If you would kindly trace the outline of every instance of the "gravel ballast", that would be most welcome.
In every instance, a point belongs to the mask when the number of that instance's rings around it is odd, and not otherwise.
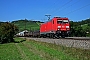
[[[84,40],[78,40],[66,39],[56,39],[44,38],[28,38],[28,37],[25,39],[32,39],[32,40],[44,42],[51,43],[58,45],[62,45],[68,47],[73,47],[86,49],[90,49],[90,41]]]

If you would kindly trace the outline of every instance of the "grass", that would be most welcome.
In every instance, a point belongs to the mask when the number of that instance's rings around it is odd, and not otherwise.
[[[15,45],[13,44],[15,43],[11,43],[7,44],[0,44],[0,60],[21,60],[21,57]]]
[[[73,48],[65,47],[60,45],[50,44],[52,43],[39,42],[31,40],[26,40],[26,41],[23,39],[19,38],[15,38],[15,43],[0,44],[0,60],[90,60],[90,50],[81,49]]]

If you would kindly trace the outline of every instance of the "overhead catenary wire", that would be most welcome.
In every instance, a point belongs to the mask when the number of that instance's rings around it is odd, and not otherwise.
[[[48,10],[49,11],[54,9],[51,8],[55,7],[56,3],[57,5],[61,4],[59,3],[64,1],[63,0],[59,2],[57,1],[59,0],[55,0],[55,1],[46,7],[49,8],[40,12],[44,13],[45,11],[45,14],[49,14]],[[48,19],[45,19],[45,15],[42,19],[41,17],[41,20],[45,20],[44,21]]]
[[[56,12],[58,12],[61,11],[59,12],[63,11],[63,9],[69,8],[74,5],[78,3],[79,2],[81,1],[79,0],[75,2],[76,3],[71,4],[67,7],[64,8],[64,6],[68,5],[66,3],[70,4],[69,3],[73,0],[69,0],[69,1],[62,5],[60,9],[60,6],[59,8],[52,11],[51,12],[52,14],[50,15],[54,14],[53,15],[58,13]],[[86,7],[90,5],[90,4],[86,4],[88,5],[85,5],[81,7],[71,11],[66,13],[67,14],[63,14],[62,16],[66,16],[73,13]],[[59,11],[57,11],[57,10],[58,10]]]
[[[71,2],[73,1],[71,0],[69,0],[69,1],[62,5],[61,8],[60,7],[52,11],[51,12],[51,16],[52,14],[52,13],[56,11],[58,9],[61,9],[62,8]],[[56,3],[55,1],[54,4],[55,7],[55,4],[59,3],[60,4],[59,2]],[[53,8],[49,9],[48,10],[53,10],[51,9]],[[47,13],[49,12],[47,11],[46,11]],[[63,1],[62,0],[62,2],[63,2]],[[49,7],[50,7],[50,6],[49,5]],[[43,10],[43,12],[44,12],[44,11]]]
[[[43,13],[48,14],[48,11],[53,9],[50,8],[53,7],[54,7],[57,3],[55,2],[57,1],[59,0],[54,1],[52,4],[50,4],[46,7],[49,8],[40,12]],[[47,20],[46,19],[44,14],[42,19],[41,17],[42,22],[43,21]],[[53,6],[53,5],[54,5],[54,6]]]
[[[59,3],[64,1],[62,0],[63,1],[58,2],[58,0],[54,1],[54,2],[50,7],[49,5],[49,9],[45,12],[48,13],[50,12],[47,12],[53,9],[51,8],[54,8],[56,4],[58,5],[61,4]]]
[[[69,12],[68,13],[64,14],[64,16],[68,15],[82,9],[90,5],[90,4],[85,5],[79,8]],[[66,8],[69,8],[70,6],[73,6],[74,4],[78,3],[80,0],[76,1],[76,2],[68,7],[66,7]],[[62,10],[60,9],[61,12],[63,9]],[[57,12],[53,13],[54,14]],[[64,8],[65,9],[65,8]]]
[[[71,0],[70,0],[64,4],[60,7],[56,9],[51,12],[53,14],[58,10],[62,8],[71,2],[73,1]]]
[[[44,13],[43,12],[47,13],[47,12],[52,9],[50,8],[55,6],[56,5],[56,1],[58,0],[54,1],[54,2],[49,4],[46,8],[49,8],[40,12]],[[47,1],[48,0],[46,0],[46,1]],[[46,5],[47,5],[47,4],[46,3]],[[53,5],[54,5],[54,6],[53,6]]]
[[[64,4],[60,7],[56,9],[55,8],[52,12],[51,10],[51,13],[56,12],[56,10],[60,8],[60,9],[65,6],[73,0],[70,0]],[[57,2],[53,3],[56,4],[56,3]],[[55,5],[54,4],[54,6],[55,6]],[[49,10],[50,10],[50,9],[49,8]]]
[[[90,5],[90,4],[86,4],[88,5],[85,5],[79,8],[72,11],[65,14],[63,15],[65,16],[75,12],[86,7]]]
[[[57,13],[62,11],[68,8],[69,8],[74,5],[78,3],[80,0],[76,1],[75,3],[73,3],[66,7],[62,9],[60,9],[54,13],[51,14],[57,14]]]

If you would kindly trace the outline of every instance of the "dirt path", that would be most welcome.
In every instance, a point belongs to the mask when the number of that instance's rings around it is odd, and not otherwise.
[[[18,51],[21,55],[22,60],[28,60],[28,58],[25,53],[18,44],[19,43],[15,43],[16,47],[17,47]]]
[[[21,43],[26,47],[32,52],[36,55],[39,55],[40,57],[45,59],[46,60],[52,59],[53,60],[59,60],[56,58],[54,58],[49,55],[50,54],[43,52],[45,51],[39,50],[34,46],[30,44],[26,43],[28,44],[25,43]]]

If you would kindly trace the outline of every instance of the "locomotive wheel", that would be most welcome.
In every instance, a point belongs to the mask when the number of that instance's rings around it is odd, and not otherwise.
[[[54,36],[54,34],[50,34],[50,38],[53,38]]]
[[[63,36],[60,37],[65,38],[64,34]]]
[[[59,38],[57,34],[55,34],[53,38]]]

